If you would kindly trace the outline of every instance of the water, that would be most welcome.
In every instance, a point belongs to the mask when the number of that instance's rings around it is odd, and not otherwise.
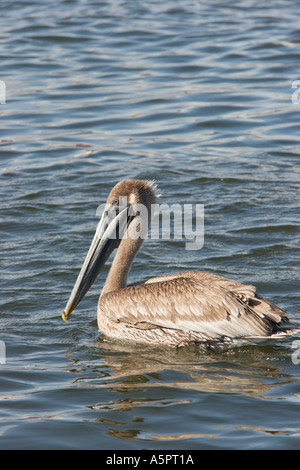
[[[109,267],[105,269],[66,325],[60,318],[97,224],[96,209],[105,200],[111,187],[121,178],[156,178],[162,194],[161,203],[200,203],[205,205],[205,242],[202,251],[186,251],[184,241],[148,240],[136,259],[130,281],[187,269],[202,269],[256,285],[260,293],[287,310],[294,325],[300,326],[299,303],[299,127],[300,105],[292,103],[292,83],[299,78],[299,45],[300,31],[297,1],[281,0],[271,2],[241,1],[117,1],[2,1],[0,25],[1,57],[0,79],[6,83],[6,104],[0,104],[1,126],[1,338],[6,347],[6,363],[1,365],[0,445],[1,449],[246,449],[291,449],[300,448],[300,367],[294,341],[300,336],[204,353],[194,348],[172,349],[107,341],[96,329],[96,301]]]

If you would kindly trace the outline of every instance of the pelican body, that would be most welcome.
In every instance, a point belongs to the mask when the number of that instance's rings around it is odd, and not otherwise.
[[[259,297],[254,286],[244,284],[210,273],[195,271],[180,272],[176,274],[153,278],[143,282],[127,286],[127,278],[134,259],[143,242],[143,234],[150,224],[151,205],[156,203],[156,188],[153,182],[141,180],[123,180],[118,183],[109,194],[104,210],[93,240],[63,314],[64,321],[68,319],[71,313],[89,289],[112,252],[117,249],[104,286],[98,301],[97,318],[99,330],[109,337],[147,343],[174,346],[212,342],[232,341],[236,339],[271,337],[295,332],[282,326],[287,320],[287,313],[268,301]],[[138,209],[142,205],[147,208],[148,217],[142,217]]]

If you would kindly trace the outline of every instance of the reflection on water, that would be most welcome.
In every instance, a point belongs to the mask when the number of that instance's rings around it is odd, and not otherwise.
[[[150,388],[172,387],[181,390],[191,390],[212,393],[235,393],[263,397],[278,386],[287,383],[292,383],[295,379],[284,374],[284,370],[280,365],[282,358],[286,359],[287,352],[285,348],[274,350],[271,344],[246,346],[230,349],[221,353],[203,353],[194,346],[176,349],[141,345],[131,345],[125,342],[114,342],[100,339],[97,346],[100,350],[100,366],[93,364],[91,368],[93,377],[86,376],[91,367],[81,369],[80,361],[77,365],[77,372],[84,375],[73,382],[73,386],[88,387],[102,387],[124,394],[131,392],[144,392]],[[103,409],[142,406],[143,400],[132,401],[132,400],[102,405],[95,405]],[[177,404],[177,400],[163,400],[159,402],[153,400],[150,406],[165,406]],[[177,380],[167,380],[168,373]]]
[[[94,403],[87,406],[91,413],[85,419],[106,428],[108,435],[122,441],[144,442],[179,443],[184,446],[186,442],[194,442],[197,447],[201,441],[220,440],[225,432],[232,429],[247,433],[251,431],[268,435],[295,436],[295,431],[286,427],[282,429],[253,425],[250,420],[249,424],[239,424],[239,416],[247,412],[248,407],[255,406],[266,414],[269,406],[283,398],[282,389],[297,386],[298,376],[286,373],[286,365],[290,366],[290,349],[284,340],[276,345],[263,341],[256,345],[239,346],[222,352],[203,352],[194,347],[181,348],[177,349],[130,344],[122,341],[109,341],[101,337],[93,343],[93,360],[86,362],[73,357],[77,377],[70,387],[81,390],[94,390]],[[214,411],[210,408],[209,414],[215,423],[213,431],[205,425],[205,433],[201,424],[207,417],[207,403],[213,403]],[[182,420],[182,416],[187,416],[187,422],[179,424],[182,432],[178,434],[178,421]],[[103,390],[108,392],[105,401],[102,400]],[[68,358],[77,355],[73,351]],[[175,419],[177,425],[170,424]],[[69,369],[74,370],[71,364]],[[97,350],[99,354],[97,363]]]

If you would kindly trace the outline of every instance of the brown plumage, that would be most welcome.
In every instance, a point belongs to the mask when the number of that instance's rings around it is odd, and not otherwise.
[[[111,192],[107,201],[107,210],[103,215],[82,270],[75,285],[63,316],[65,320],[83,297],[113,249],[118,248],[98,303],[98,325],[100,330],[110,337],[131,340],[153,344],[161,344],[176,346],[215,341],[230,341],[240,338],[272,337],[281,334],[287,334],[295,332],[281,326],[287,319],[287,314],[277,306],[258,296],[254,286],[242,284],[210,273],[194,271],[180,272],[173,275],[153,278],[143,283],[127,286],[127,277],[132,263],[141,245],[143,240],[132,236],[151,222],[143,219],[136,209],[138,203],[147,207],[150,215],[150,206],[156,202],[155,186],[151,182],[138,180],[126,180],[118,183]],[[112,242],[108,236],[114,224],[120,225],[119,220],[122,209],[120,205],[121,197],[125,197],[131,210],[124,233]],[[117,209],[117,215],[114,219],[110,214],[112,208]]]

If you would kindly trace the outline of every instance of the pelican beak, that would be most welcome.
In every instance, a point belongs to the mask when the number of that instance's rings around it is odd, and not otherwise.
[[[62,317],[66,322],[71,313],[75,308],[87,292],[95,280],[98,274],[103,267],[106,261],[112,252],[119,244],[132,217],[128,216],[128,208],[126,207],[117,213],[110,206],[110,210],[104,210],[89,250],[64,311]]]

